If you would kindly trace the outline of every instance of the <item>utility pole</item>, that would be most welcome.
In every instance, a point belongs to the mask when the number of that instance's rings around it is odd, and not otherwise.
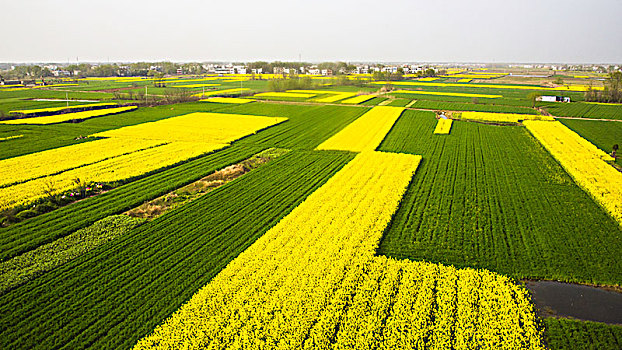
[[[69,106],[68,92],[66,92],[66,104],[68,108]]]
[[[147,84],[146,86],[145,84],[145,102],[147,102],[148,88]]]

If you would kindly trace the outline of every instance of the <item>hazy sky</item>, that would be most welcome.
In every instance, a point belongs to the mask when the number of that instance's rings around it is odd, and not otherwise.
[[[292,60],[317,61],[342,60],[346,61],[531,62],[622,63],[622,0],[530,0],[514,1],[492,0],[467,1],[333,0],[300,1],[254,0],[222,1],[154,0],[148,1],[0,0],[0,62],[49,62],[102,61],[219,61]]]

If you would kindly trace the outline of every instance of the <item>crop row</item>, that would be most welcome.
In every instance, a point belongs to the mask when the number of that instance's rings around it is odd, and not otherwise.
[[[586,91],[591,87],[583,85],[567,85],[556,87],[545,87],[533,85],[533,86],[499,84],[493,84],[473,83],[469,84],[449,83],[422,82],[414,81],[400,81],[392,82],[380,81],[378,82],[372,82],[371,84],[385,85],[386,84],[392,84],[400,86],[405,86],[412,87],[410,86],[427,87],[464,87],[479,88],[504,89],[524,90],[547,91],[579,92],[584,92]],[[603,89],[597,87],[592,89]]]
[[[90,104],[86,104],[69,106],[53,107],[32,109],[18,110],[13,110],[9,112],[11,113],[29,115],[44,115],[47,113],[54,113],[62,111],[83,109],[87,109],[108,108],[117,104],[113,103],[92,103]]]
[[[506,113],[533,114],[537,114],[537,111],[534,109],[516,106],[509,106],[489,104],[481,104],[439,101],[417,100],[414,104],[410,106],[411,108],[442,110],[457,111],[474,111],[483,112]]]
[[[346,152],[316,152],[292,151],[268,164],[146,224],[0,297],[0,348],[42,348],[63,347],[75,349],[87,348],[129,348],[177,309],[223,268],[321,185],[353,157]]]
[[[605,119],[614,119],[618,120],[622,119],[622,104],[616,105],[612,104],[580,103],[576,103],[553,103],[544,105],[544,108],[552,114],[556,116],[560,116],[584,118]]]
[[[583,188],[622,225],[622,173],[606,162],[615,160],[610,156],[559,122],[531,121],[526,121],[525,124],[528,129],[560,163],[573,178],[577,184]]]
[[[620,349],[622,346],[622,325],[612,325],[594,322],[552,318],[546,318],[544,321],[546,328],[545,337],[550,349],[557,350],[574,350],[579,348],[587,350]]]
[[[133,106],[125,106],[127,107],[110,108],[91,110],[53,115],[28,118],[23,118],[0,121],[0,124],[52,124],[75,120],[82,120],[97,117],[108,115],[121,113],[137,109],[139,107]]]
[[[331,348],[360,349],[367,348],[402,349],[418,344],[420,348],[509,348],[542,349],[540,329],[526,291],[507,278],[489,272],[470,269],[464,270],[421,262],[399,261],[375,256],[375,249],[422,157],[412,155],[363,152],[234,260],[175,314],[149,336],[139,342],[135,349],[167,349],[208,347],[215,348]]]
[[[391,93],[398,94],[404,94],[425,95],[448,96],[464,97],[469,98],[479,98],[492,99],[501,98],[504,96],[500,95],[476,94],[467,93],[451,92],[438,92],[434,91],[414,90],[396,90]]]
[[[380,246],[379,252],[397,258],[421,259],[464,267],[484,268],[519,278],[536,278],[615,285],[622,283],[622,261],[618,258],[622,253],[622,231],[617,223],[580,188],[549,153],[521,126],[497,126],[454,121],[450,137],[439,137],[433,134],[436,123],[434,112],[406,111],[378,149],[382,151],[421,154],[423,160]]]
[[[67,236],[0,263],[0,295],[5,292],[63,264],[109,241],[129,232],[133,228],[141,224],[144,220],[123,215],[113,215],[98,221],[92,225],[79,230]]]
[[[550,116],[536,115],[529,115],[509,113],[499,113],[477,112],[461,112],[463,113],[454,114],[455,117],[466,120],[470,120],[490,122],[511,123],[515,123],[523,121],[534,120],[540,120],[551,121],[555,120]]]

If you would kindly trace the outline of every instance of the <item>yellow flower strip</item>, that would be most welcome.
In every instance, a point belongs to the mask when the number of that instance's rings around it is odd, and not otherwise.
[[[54,193],[64,192],[74,187],[73,178],[91,181],[109,182],[128,179],[224,147],[229,143],[242,137],[287,120],[286,118],[214,113],[192,113],[153,122],[134,125],[98,133],[91,136],[106,137],[105,139],[64,147],[0,161],[0,175],[4,175],[3,180],[5,185],[18,182],[22,183],[0,189],[0,210],[21,204],[25,204],[45,196],[45,191],[51,184]]]
[[[468,78],[462,78],[464,79],[459,79],[458,82],[461,83],[467,83],[472,81],[472,79]]]
[[[372,151],[376,149],[404,110],[402,107],[380,106],[376,106],[317,147],[318,150],[341,150],[357,152],[368,151]]]
[[[249,88],[232,88],[234,89],[230,89],[211,91],[203,93],[199,93],[192,96],[200,96],[198,97],[205,96],[210,96],[224,94],[239,94],[245,91],[249,91],[251,89]]]
[[[121,155],[156,146],[165,142],[158,140],[126,139],[102,139],[38,152],[17,157],[0,160],[0,187],[40,177],[99,162],[105,159],[117,157]]]
[[[176,85],[172,85],[172,87],[179,88],[192,88],[209,87],[220,86],[221,84],[210,83],[206,83],[204,84],[192,84]]]
[[[573,178],[577,184],[587,192],[614,218],[622,225],[622,174],[605,161],[613,161],[613,158],[559,122],[526,121],[525,126],[560,163]]]
[[[135,106],[125,106],[127,107],[110,108],[84,111],[71,113],[67,113],[48,116],[15,119],[11,120],[0,121],[0,124],[48,124],[59,123],[74,120],[81,120],[129,111],[139,108]]]
[[[553,117],[541,115],[516,114],[504,113],[473,112],[463,112],[459,115],[461,119],[470,120],[484,121],[499,122],[509,122],[516,123],[522,120],[535,120],[554,121]]]
[[[449,134],[452,126],[453,121],[450,119],[438,119],[438,121],[434,131],[434,134]]]
[[[166,321],[136,345],[134,349],[193,349],[197,348],[218,349],[336,349],[471,348],[542,349],[541,335],[533,308],[524,289],[505,277],[485,271],[461,269],[423,262],[398,261],[374,255],[383,233],[398,205],[421,158],[413,155],[372,152],[363,152],[234,260]]]
[[[331,103],[348,98],[350,98],[357,95],[355,94],[357,93],[341,92],[330,92],[331,94],[330,96],[322,97],[323,98],[318,98],[313,101],[317,102],[326,103]]]
[[[75,86],[79,86],[79,84],[71,83],[61,83],[61,84],[43,85],[38,85],[33,87],[31,87],[35,89],[40,88],[58,87]]]
[[[219,97],[212,97],[214,98],[203,99],[199,101],[203,102],[224,103],[241,104],[250,103],[256,101],[252,99],[239,98]]]
[[[340,103],[347,104],[358,104],[369,100],[377,96],[373,95],[360,95],[345,100]]]
[[[429,95],[452,96],[464,97],[483,98],[500,98],[504,96],[500,95],[496,95],[478,94],[463,93],[441,92],[424,91],[416,90],[396,90],[391,93],[410,94],[420,94]]]
[[[318,94],[316,93],[305,93],[285,92],[263,92],[265,93],[260,93],[253,95],[256,97],[276,97],[295,98],[309,98],[314,96]]]
[[[74,179],[78,178],[83,181],[111,182],[128,179],[158,169],[169,166],[187,159],[225,147],[227,145],[221,145],[196,142],[174,142],[143,150],[134,152],[50,176],[40,178],[15,185],[10,187],[0,188],[0,211],[21,204],[26,204],[46,196],[46,189],[53,194],[61,193],[75,188]]]
[[[489,79],[501,77],[506,75],[508,74],[498,73],[482,73],[478,74],[460,74],[446,75],[442,75],[442,77],[451,78],[475,79]]]
[[[152,140],[202,142],[214,144],[226,144],[265,128],[287,120],[287,118],[217,113],[209,113],[198,112],[147,123],[139,124],[97,133],[91,136],[133,139],[148,139]]]
[[[622,104],[620,103],[612,103],[596,102],[582,102],[588,104],[605,105],[617,106],[622,107]]]
[[[25,135],[15,135],[11,136],[5,137],[0,137],[0,141],[6,141],[19,138],[21,138]]]
[[[31,88],[25,87],[18,87],[14,88],[6,88],[0,89],[0,92],[5,91],[7,92],[14,91],[28,90]]]
[[[581,85],[567,85],[559,87],[524,86],[514,85],[492,84],[476,84],[454,83],[427,83],[419,81],[379,81],[377,82],[371,82],[371,84],[384,85],[389,84],[393,85],[416,86],[445,87],[478,87],[485,88],[508,89],[534,90],[557,91],[577,91],[582,92],[588,90],[589,86]],[[592,87],[596,90],[602,90],[604,87]]]
[[[113,106],[117,103],[96,103],[94,104],[86,104],[70,106],[57,107],[45,108],[25,110],[17,110],[11,111],[8,113],[30,114],[46,112],[54,112],[71,109],[84,108],[88,108],[106,106]]]

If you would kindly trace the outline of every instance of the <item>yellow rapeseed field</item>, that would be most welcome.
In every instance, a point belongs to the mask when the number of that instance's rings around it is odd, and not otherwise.
[[[0,210],[31,202],[49,194],[62,193],[75,187],[74,178],[86,181],[108,182],[124,180],[204,154],[225,147],[232,141],[288,119],[284,118],[214,113],[192,113],[153,122],[135,125],[107,131],[91,135],[104,139],[58,148],[0,161]]]
[[[210,83],[205,83],[203,84],[188,84],[176,85],[172,85],[172,87],[179,88],[193,88],[210,87],[219,86],[222,84]]]
[[[554,119],[553,117],[541,115],[518,114],[502,113],[476,112],[463,112],[454,114],[455,117],[459,117],[460,119],[471,120],[483,121],[498,122],[507,122],[516,123],[520,121],[531,120],[536,120],[553,121]]]
[[[169,142],[178,141],[199,142],[215,144],[226,144],[270,126],[287,120],[288,118],[218,113],[209,113],[197,112],[152,122],[139,124],[102,132],[92,135],[98,137],[109,137],[114,138],[137,139],[160,140]]]
[[[326,103],[331,103],[348,98],[356,96],[356,93],[346,92],[335,91],[313,90],[288,90],[288,92],[297,93],[304,93],[323,94],[327,94],[330,96],[320,97],[312,101]]]
[[[58,173],[72,169],[99,162],[105,159],[112,158],[163,144],[163,141],[155,140],[131,139],[103,139],[42,151],[8,159],[0,160],[0,188],[15,183],[22,182],[36,178]]]
[[[288,92],[263,92],[265,93],[260,93],[253,95],[256,97],[275,97],[294,98],[309,98],[314,96],[318,94],[316,93],[308,93]]]
[[[447,119],[441,118],[442,119],[438,119],[438,121],[434,131],[434,134],[449,134],[452,126],[453,121],[451,119]]]
[[[348,99],[352,97],[356,96],[356,93],[342,92],[336,92],[330,91],[331,95],[328,96],[315,99],[314,101],[318,102],[327,103],[331,103],[339,101],[344,99]],[[328,93],[330,92],[325,92]]]
[[[466,93],[440,92],[424,91],[418,90],[396,90],[391,93],[408,94],[419,94],[430,95],[453,96],[463,97],[482,98],[500,98],[504,96],[500,95],[476,94]]]
[[[484,270],[461,269],[423,262],[400,261],[375,255],[376,248],[420,161],[421,156],[375,152],[363,152],[242,253],[159,327],[136,344],[135,349],[186,349],[199,348],[222,349],[391,349],[428,348],[543,349],[542,334],[527,292],[508,278]]]
[[[376,149],[404,110],[402,107],[376,106],[317,147],[318,150],[341,150],[357,152],[368,151],[372,151]]]
[[[613,158],[559,122],[526,121],[525,126],[545,147],[560,163],[579,185],[595,199],[614,218],[622,225],[622,174],[606,162],[613,161]]]
[[[534,90],[555,91],[576,91],[583,92],[588,90],[589,86],[583,85],[566,85],[558,87],[525,86],[497,84],[479,84],[457,83],[433,83],[423,82],[419,81],[385,81],[371,82],[371,84],[383,85],[390,84],[394,85],[413,86],[445,87],[478,87],[485,88],[508,89]],[[592,87],[596,90],[602,90],[604,87]]]
[[[200,97],[205,96],[222,95],[220,94],[228,95],[239,94],[243,92],[248,91],[251,89],[249,88],[231,88],[233,89],[228,89],[211,91],[207,91],[204,93],[199,93],[192,96],[198,96]]]
[[[203,99],[199,101],[203,102],[224,103],[241,104],[250,103],[256,101],[252,99],[239,98],[221,97],[212,97],[214,98]]]
[[[86,104],[70,106],[56,107],[44,108],[24,110],[13,110],[8,113],[22,114],[29,115],[27,114],[44,113],[48,113],[61,111],[66,110],[82,108],[102,107],[105,106],[113,106],[117,103],[96,103],[92,104]]]
[[[196,142],[174,142],[122,155],[54,175],[43,177],[0,189],[0,210],[22,204],[28,203],[51,194],[61,193],[71,189],[76,186],[74,179],[80,179],[84,181],[110,182],[128,179],[161,168],[166,167],[197,156],[225,147],[226,145],[221,145]]]
[[[136,106],[127,106],[125,107],[111,108],[91,110],[71,113],[67,113],[40,117],[24,118],[0,121],[0,124],[48,124],[59,123],[74,120],[80,120],[107,115],[125,112],[136,109]]]

